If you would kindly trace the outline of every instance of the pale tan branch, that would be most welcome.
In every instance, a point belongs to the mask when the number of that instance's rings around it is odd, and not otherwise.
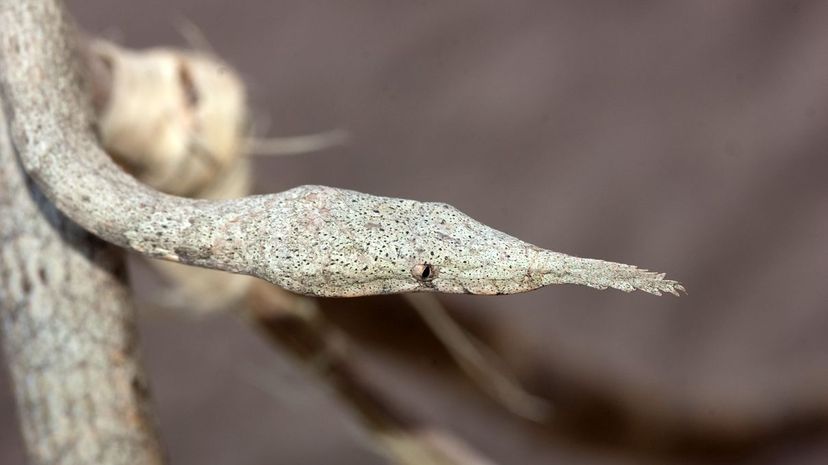
[[[88,233],[60,213],[26,176],[19,164],[10,139],[5,111],[5,97],[0,94],[0,261],[0,326],[29,462],[34,465],[155,465],[163,462],[154,427],[146,379],[139,358],[133,307],[124,278],[123,252]]]
[[[339,129],[313,134],[293,136],[269,137],[270,138],[256,137],[251,137],[247,139],[248,151],[251,155],[268,156],[274,156],[297,155],[321,150],[345,144],[349,139],[349,135],[346,131]]]

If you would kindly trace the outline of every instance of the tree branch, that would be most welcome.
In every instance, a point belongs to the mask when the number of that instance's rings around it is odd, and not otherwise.
[[[347,334],[331,324],[319,310],[314,300],[292,294],[261,281],[251,287],[248,300],[249,316],[257,328],[271,340],[287,350],[333,389],[366,429],[381,452],[397,465],[493,465],[492,461],[439,426],[429,424],[388,396],[384,386],[364,374],[352,341]]]
[[[349,296],[418,291],[484,294],[507,294],[527,291],[551,284],[568,283],[630,291],[637,289],[659,295],[664,292],[679,294],[683,286],[659,274],[616,263],[573,257],[536,247],[481,224],[447,205],[381,197],[321,186],[301,186],[279,194],[226,201],[191,200],[166,195],[144,186],[118,168],[99,147],[92,128],[93,117],[76,65],[69,36],[70,26],[57,0],[3,1],[0,35],[2,82],[13,113],[13,137],[24,167],[58,208],[84,228],[106,240],[149,256],[183,263],[256,276],[297,293],[327,296]]]
[[[525,419],[538,422],[548,419],[553,412],[553,405],[547,400],[529,393],[521,387],[521,383],[493,350],[481,342],[454,320],[439,300],[432,294],[404,294],[404,298],[414,309],[444,346],[450,356],[475,385],[513,414]]]
[[[123,253],[88,233],[57,211],[25,175],[20,167],[9,135],[5,109],[5,96],[0,93],[0,270],[0,328],[16,397],[23,435],[30,463],[74,465],[146,465],[163,463],[152,420],[145,376],[139,361],[131,300],[124,281]]]

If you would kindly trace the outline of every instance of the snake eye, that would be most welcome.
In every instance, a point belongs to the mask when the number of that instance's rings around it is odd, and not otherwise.
[[[430,281],[436,277],[436,267],[430,264],[426,263],[422,263],[414,266],[411,271],[413,276],[420,281],[426,282]]]

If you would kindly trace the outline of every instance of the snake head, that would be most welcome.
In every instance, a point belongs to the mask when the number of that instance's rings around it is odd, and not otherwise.
[[[272,266],[261,273],[263,278],[298,293],[326,296],[350,296],[422,291],[492,295],[525,292],[551,284],[572,283],[598,288],[616,288],[624,291],[641,290],[658,295],[664,292],[676,294],[684,289],[678,282],[664,279],[664,275],[617,263],[574,257],[540,248],[480,223],[450,205],[376,196],[347,190],[318,186],[300,186],[285,193],[278,204],[270,207],[279,210],[274,214],[291,220],[276,230],[276,247],[269,248]]]

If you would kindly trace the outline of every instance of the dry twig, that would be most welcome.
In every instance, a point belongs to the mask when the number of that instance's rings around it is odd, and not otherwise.
[[[248,302],[253,324],[270,339],[289,351],[328,384],[357,416],[377,445],[381,452],[399,465],[482,465],[492,463],[447,431],[428,425],[387,396],[381,384],[372,381],[362,373],[353,343],[348,336],[325,319],[313,300],[290,293],[262,282],[258,282],[252,287]]]

